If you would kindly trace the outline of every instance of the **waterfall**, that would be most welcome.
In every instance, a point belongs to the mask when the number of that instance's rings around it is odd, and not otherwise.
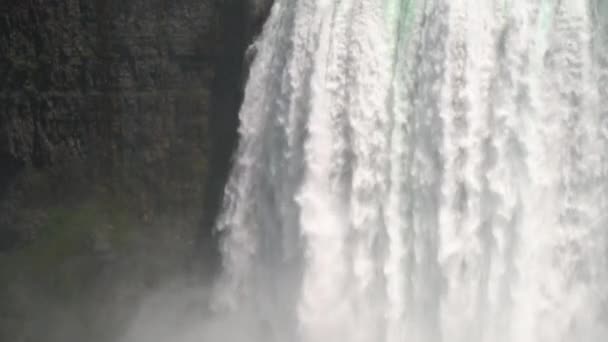
[[[263,341],[301,342],[510,342],[605,341],[608,336],[608,1],[594,0],[277,0],[254,48],[256,52],[240,115],[240,142],[225,194],[225,205],[217,225],[222,241],[223,272],[217,284],[215,305],[223,310],[246,313],[260,321],[266,332]]]

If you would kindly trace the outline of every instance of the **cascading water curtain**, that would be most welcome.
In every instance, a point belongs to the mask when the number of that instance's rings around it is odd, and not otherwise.
[[[329,342],[538,342],[607,341],[608,331],[608,0],[277,0],[256,46],[257,50],[240,115],[240,144],[226,194],[225,208],[217,224],[222,236],[223,273],[217,287],[217,306],[248,313],[260,320],[276,341]]]

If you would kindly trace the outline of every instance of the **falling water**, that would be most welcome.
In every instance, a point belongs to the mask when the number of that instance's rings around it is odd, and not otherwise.
[[[277,0],[258,42],[240,116],[240,144],[226,194],[226,205],[217,225],[222,234],[223,275],[218,283],[217,307],[249,314],[264,325],[265,341],[340,342],[440,342],[509,342],[606,341],[608,333],[608,0]]]

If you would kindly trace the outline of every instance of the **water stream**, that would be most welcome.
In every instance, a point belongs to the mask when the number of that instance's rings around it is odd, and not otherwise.
[[[608,340],[608,0],[277,0],[256,46],[257,50],[240,115],[240,143],[226,193],[226,205],[217,225],[222,235],[223,274],[217,285],[216,307],[248,313],[260,320],[269,340],[288,342],[440,342],[598,342]]]

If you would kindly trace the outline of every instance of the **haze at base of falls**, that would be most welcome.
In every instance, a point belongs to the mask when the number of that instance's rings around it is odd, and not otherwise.
[[[226,206],[217,226],[223,234],[222,249],[225,270],[217,288],[217,307],[249,312],[263,322],[279,341],[479,341],[506,342],[603,341],[608,335],[608,229],[608,111],[607,6],[600,1],[515,0],[505,1],[475,1],[353,0],[345,1],[277,0],[259,41],[240,116],[241,141],[226,193]]]

